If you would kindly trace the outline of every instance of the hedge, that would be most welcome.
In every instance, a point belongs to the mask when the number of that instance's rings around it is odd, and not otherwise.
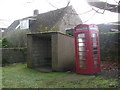
[[[117,33],[113,33],[107,32],[109,33],[100,33],[100,39],[101,53],[101,60],[114,61],[118,61],[118,60],[120,57],[118,54],[120,52],[119,48],[120,50],[120,41],[119,43],[120,39],[120,33],[119,32]]]

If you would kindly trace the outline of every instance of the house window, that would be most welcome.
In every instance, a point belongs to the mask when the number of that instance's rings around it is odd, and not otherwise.
[[[29,20],[21,20],[20,23],[20,29],[29,29]]]
[[[1,29],[0,31],[3,32],[5,31]]]

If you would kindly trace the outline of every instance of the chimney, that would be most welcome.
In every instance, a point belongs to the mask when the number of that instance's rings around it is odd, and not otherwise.
[[[33,15],[36,16],[39,14],[39,10],[37,9],[35,9]]]

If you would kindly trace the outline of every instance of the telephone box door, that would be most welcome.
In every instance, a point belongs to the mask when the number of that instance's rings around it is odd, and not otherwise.
[[[89,41],[89,36],[88,38],[89,34],[88,32],[81,32],[77,34],[75,34],[76,36],[75,35],[76,40],[75,38],[76,45],[75,43],[76,47],[76,59],[77,57],[76,61],[77,59],[76,64],[76,70],[79,74],[79,71],[81,73],[82,72],[84,74],[88,74],[91,67],[89,67],[90,65],[89,66],[90,62],[90,50],[89,49],[90,45],[89,47],[90,43],[86,41]],[[89,62],[88,60],[89,57]]]
[[[93,59],[92,57],[93,61],[94,67],[94,72],[100,72],[100,48],[99,37],[98,32],[92,31],[91,32],[91,39],[92,43],[91,41],[92,45],[92,55]]]

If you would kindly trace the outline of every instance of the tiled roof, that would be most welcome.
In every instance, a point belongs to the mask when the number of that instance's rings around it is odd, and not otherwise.
[[[8,28],[8,30],[13,30],[19,25],[20,21],[19,20],[15,20]]]
[[[66,9],[63,8],[61,9],[59,9],[52,11],[46,13],[40,14],[36,17],[36,22],[32,23],[31,25],[32,29],[37,28],[35,27],[40,28],[37,26],[42,25],[43,27],[47,27],[52,28],[54,26],[55,26],[56,23],[60,20],[61,20],[65,13],[68,8],[64,8]]]
[[[67,6],[69,7],[66,7],[59,9],[51,11],[45,13],[39,14],[36,16],[32,16],[24,18],[22,19],[27,19],[32,18],[37,19],[30,22],[30,29],[32,30],[36,30],[37,29],[42,25],[44,27],[46,27],[51,28],[55,26],[57,22],[63,18],[64,14],[65,14],[70,10],[68,9],[72,9],[72,6]],[[19,25],[20,21],[21,20],[17,20],[13,22],[8,28],[8,30],[13,30]]]

